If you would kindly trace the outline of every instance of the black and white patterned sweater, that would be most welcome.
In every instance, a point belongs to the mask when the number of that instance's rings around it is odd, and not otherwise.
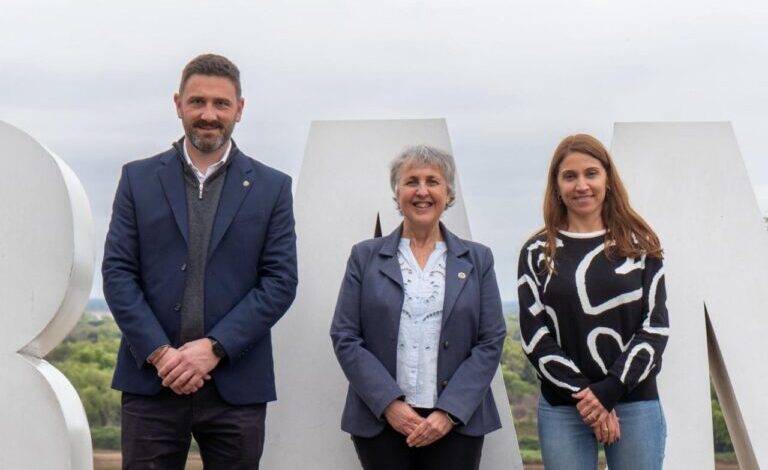
[[[656,376],[661,368],[661,357],[668,338],[668,321],[662,259],[649,257],[608,259],[604,251],[605,231],[590,233],[573,233],[560,231],[555,259],[556,274],[550,274],[546,268],[544,253],[545,235],[534,237],[524,245],[519,258],[518,292],[520,308],[519,320],[524,352],[538,372],[543,396],[552,405],[576,405],[571,395],[588,386],[607,410],[612,410],[616,403],[657,399]]]

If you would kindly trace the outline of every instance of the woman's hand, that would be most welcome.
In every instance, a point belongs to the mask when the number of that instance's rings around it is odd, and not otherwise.
[[[384,416],[390,426],[403,435],[409,436],[425,419],[415,412],[411,406],[399,399],[389,404],[384,411]]]
[[[598,399],[593,393],[589,387],[587,387],[576,393],[571,396],[579,401],[576,406],[585,424],[594,428],[596,424],[603,424],[610,414],[603,406]]]
[[[445,436],[453,427],[445,411],[439,410],[435,410],[426,417],[423,421],[413,432],[409,434],[406,443],[411,447],[425,447]]]
[[[609,440],[608,444],[612,444],[619,440],[621,436],[619,421],[619,417],[617,415],[615,410],[612,410],[607,421],[608,421],[609,435]]]
[[[611,445],[620,439],[620,432],[619,419],[614,409],[605,421],[604,423],[593,426],[593,430],[598,441],[604,444]]]

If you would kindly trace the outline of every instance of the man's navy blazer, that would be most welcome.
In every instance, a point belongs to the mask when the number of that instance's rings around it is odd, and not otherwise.
[[[401,232],[399,228],[387,236],[365,241],[353,246],[340,291],[330,333],[338,360],[350,384],[342,417],[342,429],[356,436],[373,437],[385,429],[384,410],[394,400],[404,396],[396,381],[397,345],[400,318],[404,299],[403,281],[397,254]],[[441,224],[441,230],[447,247],[445,293],[437,368],[438,398],[435,407],[449,413],[460,421],[457,432],[474,436],[485,434],[501,427],[497,409],[489,386],[499,365],[506,330],[491,250],[483,245],[456,237]]]
[[[205,271],[204,326],[206,335],[215,338],[228,354],[212,372],[213,381],[223,399],[232,404],[250,404],[276,400],[270,329],[288,309],[295,297],[297,278],[295,236],[290,177],[245,156],[233,145],[212,230]],[[123,167],[114,202],[112,216],[106,241],[102,268],[105,298],[123,334],[113,381],[113,388],[130,393],[149,395],[159,392],[162,386],[155,368],[146,362],[148,356],[164,343],[179,347],[181,302],[184,290],[188,252],[188,218],[182,156],[177,146],[151,158],[128,163]]]

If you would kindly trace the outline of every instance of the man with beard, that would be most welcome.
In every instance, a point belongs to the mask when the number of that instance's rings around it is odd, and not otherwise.
[[[112,386],[122,392],[122,448],[124,469],[184,469],[191,436],[198,442],[205,469],[258,469],[263,447],[266,403],[276,399],[270,333],[271,328],[287,310],[295,296],[297,281],[295,238],[290,177],[245,156],[230,137],[244,107],[238,68],[224,57],[207,53],[192,60],[183,70],[179,91],[173,98],[186,135],[170,149],[153,157],[125,164],[117,189],[102,265],[105,298],[123,334]]]

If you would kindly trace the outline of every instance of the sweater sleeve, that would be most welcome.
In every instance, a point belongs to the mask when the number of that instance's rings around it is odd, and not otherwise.
[[[642,295],[643,322],[631,338],[626,348],[610,367],[607,376],[602,380],[591,385],[590,388],[606,409],[611,410],[625,391],[629,392],[649,376],[651,372],[660,367],[661,357],[667,342],[669,331],[668,316],[666,306],[666,292],[664,280],[664,267],[661,259],[648,257],[644,261]]]
[[[519,257],[518,278],[519,319],[521,336],[521,345],[527,357],[537,371],[540,378],[554,385],[564,399],[572,400],[571,395],[590,385],[589,380],[561,348],[560,335],[556,313],[551,307],[544,305],[541,301],[541,292],[547,281],[543,285],[536,272],[545,268],[538,260],[540,253],[537,248],[544,244],[540,240],[525,244]],[[544,315],[548,315],[554,328],[554,332],[544,320]]]

